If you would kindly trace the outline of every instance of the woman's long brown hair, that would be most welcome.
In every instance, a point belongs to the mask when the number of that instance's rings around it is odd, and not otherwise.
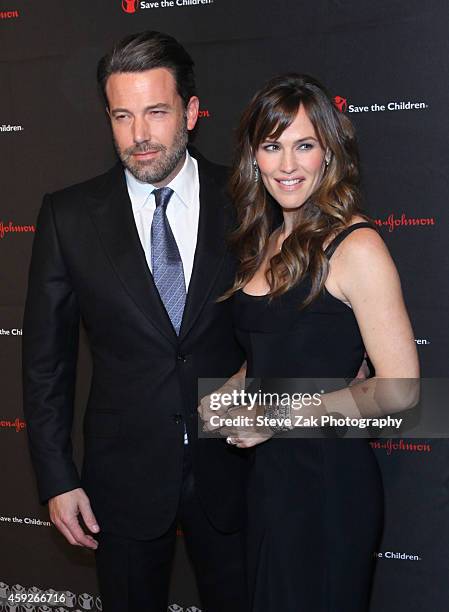
[[[242,116],[237,134],[237,151],[230,182],[230,194],[236,208],[238,224],[230,239],[238,257],[239,265],[234,285],[222,298],[228,298],[248,283],[265,259],[270,235],[275,225],[275,206],[260,178],[256,183],[253,164],[258,147],[267,139],[276,140],[294,120],[302,104],[314,128],[323,150],[331,152],[331,158],[317,189],[300,208],[295,228],[282,244],[281,251],[271,258],[266,276],[270,288],[269,297],[280,296],[309,274],[312,287],[302,306],[311,303],[322,290],[328,274],[328,262],[323,246],[342,229],[348,225],[355,214],[360,214],[358,151],[353,126],[347,117],[336,109],[330,96],[323,86],[312,77],[293,73],[277,77],[267,83],[254,97]]]

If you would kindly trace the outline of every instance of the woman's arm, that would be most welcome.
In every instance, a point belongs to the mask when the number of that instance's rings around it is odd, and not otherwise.
[[[403,298],[399,277],[394,263],[384,242],[374,230],[364,228],[351,233],[341,244],[331,259],[330,266],[329,281],[336,290],[331,292],[338,298],[348,303],[352,307],[362,335],[367,352],[374,366],[376,376],[391,378],[415,378],[419,376],[419,367],[414,336]]]
[[[327,412],[338,412],[346,416],[376,416],[406,409],[413,406],[418,398],[419,386],[417,382],[419,375],[419,365],[413,332],[403,298],[398,272],[385,244],[379,235],[373,229],[365,228],[353,232],[342,242],[331,259],[329,276],[326,285],[329,291],[353,309],[367,352],[375,369],[375,377],[344,390],[322,396]]]

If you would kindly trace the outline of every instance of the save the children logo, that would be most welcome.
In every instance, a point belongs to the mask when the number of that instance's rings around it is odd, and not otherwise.
[[[122,10],[126,13],[127,13],[131,14],[136,12],[138,7],[138,0],[122,0],[121,2]]]
[[[373,553],[376,559],[385,559],[389,560],[393,559],[395,560],[418,561],[422,561],[422,557],[419,555],[402,552],[390,551],[381,551]]]
[[[24,127],[21,125],[12,125],[8,123],[8,124],[2,123],[4,124],[0,124],[0,132],[19,132],[24,131]]]
[[[166,9],[180,7],[200,6],[205,5],[210,5],[214,3],[214,0],[154,0],[150,1],[136,0],[120,0],[122,11],[128,14],[135,14],[140,8],[141,10],[148,9]]]
[[[20,328],[14,328],[10,329],[0,328],[0,336],[22,336],[24,331]]]
[[[334,103],[340,112],[345,112],[347,109],[347,99],[338,95],[334,97]]]
[[[385,102],[376,102],[366,103],[362,105],[358,104],[351,104],[348,99],[339,95],[333,97],[334,104],[339,111],[343,113],[364,113],[377,112],[394,111],[417,110],[424,110],[429,108],[429,105],[425,101],[396,100]]]

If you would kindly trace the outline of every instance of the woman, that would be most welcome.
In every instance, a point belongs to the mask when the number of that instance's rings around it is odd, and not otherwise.
[[[273,79],[255,95],[242,117],[238,133],[238,151],[231,182],[231,194],[236,205],[239,224],[233,240],[241,264],[233,287],[225,297],[232,297],[237,334],[247,353],[247,377],[277,378],[327,378],[354,379],[367,351],[378,379],[418,378],[418,364],[413,334],[403,300],[396,268],[381,238],[359,209],[358,162],[354,130],[348,118],[336,110],[329,95],[315,79],[302,75],[290,74]],[[270,439],[272,431],[246,439],[235,432],[228,441],[242,447],[255,446],[248,496],[249,577],[253,612],[361,612],[368,610],[374,558],[382,528],[382,488],[378,466],[367,440],[334,438]],[[364,399],[360,387],[324,395],[326,411],[351,415],[354,403],[365,402],[365,414],[375,414],[372,399]]]

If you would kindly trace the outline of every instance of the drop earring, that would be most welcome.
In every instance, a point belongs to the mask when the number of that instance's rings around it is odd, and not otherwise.
[[[260,173],[256,160],[253,160],[253,178],[255,183],[259,183]]]

